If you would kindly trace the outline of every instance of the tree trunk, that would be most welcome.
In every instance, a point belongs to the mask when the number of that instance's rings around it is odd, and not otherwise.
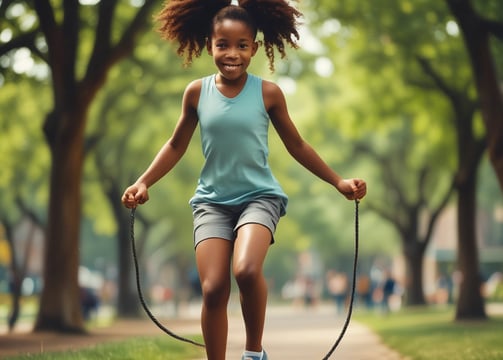
[[[448,0],[447,2],[461,29],[469,56],[479,98],[482,115],[485,125],[487,137],[487,145],[490,159],[497,176],[501,190],[503,190],[503,96],[499,81],[498,75],[491,51],[490,44],[490,33],[485,22],[481,19],[472,6],[470,0]]]
[[[118,292],[117,311],[119,316],[124,317],[139,317],[140,311],[138,297],[135,290],[134,283],[132,261],[132,248],[130,238],[130,219],[129,212],[124,208],[120,202],[120,198],[122,194],[113,184],[107,193],[111,201],[114,213],[118,223],[118,237],[117,242],[118,250]]]
[[[12,332],[19,316],[20,310],[21,286],[23,276],[24,277],[18,264],[18,259],[17,250],[14,241],[14,233],[13,226],[8,221],[4,221],[2,225],[3,225],[5,231],[5,235],[10,248],[11,256],[10,268],[9,289],[11,296],[11,308],[8,317],[8,328],[9,332]]]
[[[35,229],[35,224],[32,222],[30,226],[30,230],[26,237],[26,245],[20,257],[18,257],[16,247],[13,242],[14,240],[14,236],[12,228],[10,225],[6,225],[5,228],[11,251],[11,263],[12,281],[11,285],[12,305],[11,310],[8,316],[8,326],[9,332],[13,331],[20,314],[21,308],[22,287],[22,283],[26,275],[31,254]]]
[[[98,8],[97,34],[91,55],[83,78],[79,81],[77,76],[80,21],[79,10],[81,5],[75,0],[62,2],[63,15],[61,24],[58,24],[50,1],[33,1],[48,48],[48,63],[51,69],[54,101],[54,109],[47,117],[44,126],[45,134],[51,153],[50,195],[44,259],[44,287],[41,295],[39,311],[34,331],[45,330],[83,332],[83,318],[81,313],[80,292],[78,281],[79,253],[79,241],[81,210],[81,180],[84,158],[84,135],[88,109],[99,89],[105,84],[107,73],[112,66],[133,52],[137,36],[146,29],[148,15],[156,0],[145,0],[124,30],[116,44],[112,44],[112,31],[117,1],[102,1]],[[55,12],[61,15],[60,8]]]
[[[487,317],[485,312],[484,303],[480,289],[481,287],[481,282],[478,258],[478,248],[477,248],[475,223],[476,203],[475,199],[476,189],[476,171],[473,171],[465,178],[458,191],[458,265],[462,275],[459,297],[455,316],[456,320],[477,319],[486,319]]]
[[[86,113],[82,107],[76,106],[69,111],[58,114],[54,113],[49,115],[49,121],[55,121],[59,126],[47,133],[47,137],[51,152],[52,162],[50,180],[49,214],[44,253],[44,285],[40,300],[40,305],[35,327],[35,331],[48,330],[66,332],[84,332],[78,279],[79,255],[79,240],[81,209],[81,179],[84,157],[83,150],[84,128]]]
[[[405,256],[407,263],[407,273],[406,296],[406,305],[425,305],[426,303],[423,288],[423,264],[424,250],[419,249],[416,245],[417,250],[413,251],[405,251]]]

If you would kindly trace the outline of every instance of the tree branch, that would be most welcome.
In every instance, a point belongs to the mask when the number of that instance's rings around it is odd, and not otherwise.
[[[484,18],[477,13],[471,4],[469,0],[446,0],[451,10],[451,11],[458,20],[467,24],[470,22],[470,27],[471,32],[466,34],[468,36],[479,36],[485,33],[489,33],[501,40],[503,40],[503,23],[500,21],[496,21]],[[472,31],[476,29],[477,31]]]
[[[29,208],[19,195],[18,193],[15,198],[15,200],[16,204],[22,213],[27,216],[32,223],[36,224],[39,228],[44,228],[46,224],[44,222],[33,210]]]
[[[152,7],[158,0],[145,0],[144,4],[139,9],[134,18],[125,30],[117,44],[115,46],[105,45],[95,45],[96,50],[99,46],[102,49],[110,49],[101,53],[94,53],[87,67],[86,73],[82,82],[82,90],[87,92],[87,97],[91,99],[94,94],[94,90],[98,88],[105,80],[107,70],[120,60],[133,52],[137,37],[146,28],[147,22],[147,16],[150,12]],[[100,17],[113,12],[113,3],[100,11]],[[103,17],[102,21],[108,20]]]
[[[366,154],[375,160],[384,170],[382,171],[384,179],[383,181],[388,184],[387,189],[393,189],[394,197],[386,202],[386,206],[378,206],[375,204],[367,204],[371,209],[396,227],[400,232],[405,233],[405,226],[401,218],[402,211],[395,211],[398,206],[408,207],[408,205],[399,182],[399,176],[395,176],[392,168],[390,159],[384,156],[380,156],[365,143],[357,143],[355,146],[355,151],[361,152]],[[387,211],[390,207],[394,211]]]
[[[23,47],[31,49],[35,47],[35,40],[38,30],[34,30],[34,31],[23,33],[7,42],[0,45],[0,56],[4,55],[10,51],[16,49],[23,48]]]
[[[448,190],[441,201],[439,205],[433,211],[427,226],[427,231],[424,237],[426,245],[431,239],[434,227],[438,218],[440,214],[446,206],[456,186],[456,177],[454,176],[452,180]]]
[[[79,32],[80,28],[79,9],[80,6],[78,0],[66,0],[63,2],[64,16],[62,27],[63,37],[63,53],[61,54],[63,62],[62,72],[65,91],[73,93],[76,93],[77,89],[76,84],[76,74],[77,52],[79,41]],[[72,95],[68,98],[74,98]]]
[[[419,171],[418,179],[418,189],[419,195],[418,204],[422,204],[426,203],[427,195],[427,190],[426,181],[428,173],[428,170],[427,166],[423,166]]]
[[[147,19],[147,15],[150,14],[153,5],[157,3],[157,0],[145,0],[144,4],[139,10],[135,17],[132,21],[129,26],[124,32],[120,40],[113,50],[112,58],[114,62],[123,57],[123,52],[126,52],[127,54],[131,53],[136,41],[138,34],[143,31],[146,27],[148,23]]]
[[[503,23],[495,21],[483,19],[482,22],[483,22],[483,26],[488,30],[488,32],[498,38],[499,40],[503,41]]]
[[[95,34],[96,34],[92,54],[89,61],[88,70],[98,68],[103,61],[108,57],[111,46],[111,30],[115,11],[117,4],[117,0],[100,1],[98,16],[98,22]]]
[[[49,1],[50,0],[35,0],[34,3],[34,7],[37,14],[40,25],[40,28],[43,33],[45,37],[50,51],[52,47],[57,46],[57,40],[55,37],[55,32],[57,28],[57,24],[55,19],[53,10]]]
[[[440,75],[433,67],[430,62],[425,58],[418,55],[416,58],[419,64],[423,70],[425,74],[429,76],[433,81],[437,87],[442,92],[451,99],[454,99],[456,95],[456,91],[449,86]]]

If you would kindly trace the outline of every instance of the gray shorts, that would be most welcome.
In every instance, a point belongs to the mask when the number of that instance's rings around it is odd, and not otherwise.
[[[252,223],[260,224],[266,227],[270,230],[272,237],[272,244],[274,241],[274,234],[281,215],[281,210],[282,202],[280,198],[264,196],[242,205],[225,205],[210,203],[198,203],[192,205],[194,222],[194,246],[196,247],[200,241],[210,238],[220,238],[231,241],[235,240],[239,227],[245,224]]]

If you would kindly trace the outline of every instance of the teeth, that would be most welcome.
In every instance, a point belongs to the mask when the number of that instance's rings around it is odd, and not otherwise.
[[[238,71],[239,67],[240,66],[231,66],[228,65],[224,66],[225,71],[232,72]]]

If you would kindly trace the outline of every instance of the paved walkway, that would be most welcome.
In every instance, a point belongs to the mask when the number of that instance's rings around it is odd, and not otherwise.
[[[264,347],[267,351],[270,359],[281,360],[289,359],[296,360],[322,360],[338,337],[343,326],[345,318],[336,316],[332,307],[326,307],[311,309],[298,309],[290,308],[271,308],[268,313],[264,338]],[[342,340],[330,359],[355,360],[396,360],[403,359],[400,355],[385,346],[378,337],[365,326],[352,320]],[[244,330],[240,319],[236,317],[238,321],[234,321],[230,323],[228,354],[228,359],[240,359],[244,337]]]
[[[321,360],[328,352],[337,338],[343,325],[344,318],[335,316],[333,307],[324,307],[309,309],[286,307],[269,307],[267,317],[264,344],[271,360]],[[68,350],[91,346],[99,343],[123,340],[130,337],[145,336],[158,336],[163,334],[150,320],[120,320],[109,327],[95,329],[87,336],[64,335],[49,333],[27,333],[23,331],[0,336],[0,359],[13,355]],[[384,345],[377,336],[366,327],[352,320],[342,341],[330,359],[355,360],[394,360],[404,359]],[[231,311],[229,322],[229,332],[227,360],[240,360],[244,339],[244,331],[241,318],[238,311]],[[183,319],[161,321],[169,328],[180,335],[200,334],[199,320],[193,315]],[[202,358],[186,360],[205,360]]]

